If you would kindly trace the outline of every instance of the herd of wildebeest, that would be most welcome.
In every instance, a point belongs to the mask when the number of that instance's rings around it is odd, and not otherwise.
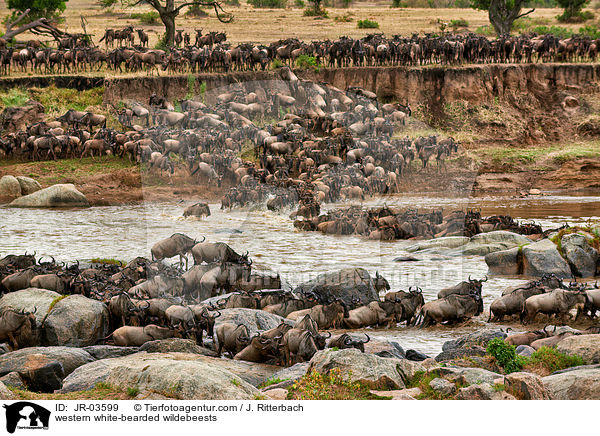
[[[343,36],[336,40],[306,42],[291,38],[265,45],[246,43],[231,46],[224,32],[211,32],[203,35],[201,30],[196,30],[193,45],[191,34],[178,29],[175,38],[176,46],[169,51],[148,48],[148,36],[142,29],[134,30],[132,25],[119,30],[108,29],[98,43],[105,43],[105,49],[95,45],[89,35],[75,34],[58,40],[56,48],[44,46],[36,39],[20,47],[8,47],[6,42],[0,38],[0,74],[9,74],[11,69],[22,72],[30,70],[40,73],[70,73],[106,69],[122,72],[146,71],[150,74],[161,70],[174,73],[265,69],[275,61],[293,66],[302,55],[314,57],[316,63],[331,67],[442,64],[575,61],[595,61],[600,45],[600,40],[584,35],[577,35],[563,39],[550,34],[542,35],[531,34],[493,39],[472,33],[462,34],[395,36],[387,37],[382,34],[373,34],[357,39]]]
[[[282,68],[280,80],[241,83],[208,92],[206,98],[212,100],[209,104],[195,100],[180,100],[173,104],[161,96],[151,95],[147,103],[131,102],[109,108],[124,128],[120,130],[107,127],[106,115],[70,110],[57,118],[18,125],[10,120],[21,119],[26,108],[8,108],[0,118],[6,132],[0,138],[0,153],[11,159],[33,160],[115,155],[145,164],[149,170],[167,174],[171,178],[177,165],[191,180],[223,188],[222,209],[265,203],[270,210],[298,207],[292,217],[311,219],[319,216],[321,203],[345,199],[362,200],[372,195],[399,192],[404,174],[431,167],[431,161],[437,171],[443,171],[445,159],[458,151],[459,144],[452,137],[440,138],[434,135],[411,138],[398,136],[398,131],[404,128],[411,114],[411,106],[398,103],[381,104],[374,93],[357,87],[341,90],[333,86],[301,80],[288,68]]]
[[[294,288],[283,284],[279,276],[252,271],[252,261],[247,253],[239,254],[226,243],[198,241],[178,232],[157,243],[151,249],[152,259],[138,257],[126,265],[98,263],[81,267],[79,262],[70,265],[49,259],[36,258],[36,254],[10,255],[0,260],[0,287],[3,294],[33,287],[52,290],[64,295],[79,294],[104,302],[110,313],[111,334],[102,340],[121,346],[140,346],[148,341],[177,337],[193,339],[197,344],[214,347],[219,356],[224,352],[235,359],[286,365],[309,360],[320,348],[330,347],[363,349],[370,336],[355,336],[348,332],[334,336],[323,331],[334,329],[362,329],[368,327],[394,327],[405,322],[407,327],[464,322],[484,312],[482,289],[487,279],[469,279],[440,291],[435,300],[426,302],[419,287],[391,291],[388,281],[377,273],[373,278],[366,271],[355,285],[374,289],[375,294],[350,292],[336,296],[329,288],[340,285],[325,281],[312,287],[302,284]],[[551,316],[564,323],[575,308],[579,316],[594,317],[600,306],[600,288],[577,283],[565,283],[551,274],[521,285],[508,288],[490,306],[489,321],[501,321],[517,315],[525,325],[541,314]],[[4,308],[0,317],[0,341],[8,342],[14,348],[30,345],[32,330],[36,328],[36,314]],[[214,323],[223,310],[232,308],[257,309],[286,318],[276,328],[252,334],[244,323]],[[540,346],[554,340],[552,331],[529,332],[530,341],[545,339]],[[419,361],[427,357],[413,350],[409,357]],[[180,263],[168,264],[162,260],[178,256]],[[192,254],[194,265],[188,268],[187,255]],[[213,338],[212,343],[203,341],[204,333]],[[516,341],[517,337],[509,336],[508,341]]]

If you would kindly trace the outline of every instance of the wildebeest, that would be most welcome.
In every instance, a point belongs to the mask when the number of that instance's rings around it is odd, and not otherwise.
[[[562,323],[565,324],[565,317],[569,315],[569,311],[576,306],[584,307],[587,301],[587,295],[585,291],[573,290],[555,289],[550,293],[546,293],[538,295],[534,295],[525,300],[522,311],[520,315],[521,322],[525,324],[533,320],[538,313],[560,317]]]
[[[392,302],[399,301],[402,307],[402,312],[398,318],[398,322],[406,321],[407,326],[413,324],[420,309],[425,303],[422,291],[419,287],[413,290],[411,286],[408,293],[404,291],[390,292],[384,295],[384,300]]]
[[[191,251],[195,264],[198,265],[204,262],[208,263],[219,262],[243,263],[251,265],[251,260],[248,259],[248,252],[242,255],[237,253],[225,243],[219,242],[215,243],[201,242],[194,245]]]
[[[36,321],[35,314],[38,308],[34,308],[34,312],[18,311],[10,307],[2,308],[0,315],[0,342],[10,341],[14,351],[15,350],[20,347],[15,337],[26,327],[32,332],[36,327]]]
[[[105,339],[112,337],[115,345],[120,346],[140,346],[149,341],[164,339],[175,337],[176,332],[170,328],[162,327],[151,324],[143,327],[124,326],[117,329]]]
[[[237,325],[229,323],[223,323],[215,328],[216,337],[218,342],[217,349],[217,355],[221,356],[223,349],[230,354],[232,358],[234,356],[247,346],[250,340],[250,335],[247,327],[243,324]]]
[[[452,294],[463,295],[468,295],[475,292],[481,295],[482,289],[482,284],[487,281],[487,277],[481,280],[474,280],[469,277],[468,281],[463,281],[456,285],[448,288],[442,289],[438,294],[438,300]]]
[[[154,244],[151,249],[152,256],[152,260],[160,260],[178,255],[180,256],[180,264],[183,264],[184,255],[191,251],[194,246],[199,242],[181,233],[174,233],[173,235]],[[186,258],[186,268],[187,266],[187,256]]]
[[[402,306],[397,299],[396,301],[389,301],[381,302],[375,301],[363,306],[350,310],[347,317],[343,319],[345,327],[351,329],[356,329],[364,327],[386,325],[388,328],[394,326],[397,321],[401,316],[402,312]]]
[[[530,282],[530,283],[520,288],[518,288],[509,294],[502,296],[491,303],[490,308],[490,317],[488,321],[502,321],[505,316],[509,316],[520,314],[523,308],[523,305],[529,297],[545,293],[547,289],[536,282]]]
[[[328,344],[328,348],[340,348],[338,349],[354,348],[358,349],[363,352],[365,351],[364,345],[370,341],[370,337],[365,332],[366,340],[362,341],[353,337],[346,333],[333,337]]]
[[[196,204],[189,206],[184,210],[183,215],[185,217],[193,216],[196,217],[207,217],[211,215],[209,207],[207,203],[196,203]]]
[[[440,324],[443,322],[457,322],[480,314],[483,310],[483,302],[480,295],[476,294],[462,295],[452,294],[444,298],[425,303],[421,309],[419,316],[422,320],[420,326],[425,327],[435,324]]]
[[[284,336],[281,334],[273,338],[260,335],[253,336],[249,344],[234,356],[234,360],[243,360],[258,363],[262,363],[278,358],[280,354],[279,345],[279,340]]]

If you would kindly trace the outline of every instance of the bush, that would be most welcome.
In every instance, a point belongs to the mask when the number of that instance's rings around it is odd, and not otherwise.
[[[345,380],[339,368],[333,368],[329,374],[324,375],[314,371],[309,372],[291,386],[288,393],[288,399],[303,400],[347,400],[370,399],[382,399],[384,398],[372,394],[367,386],[359,382],[352,382],[350,373]]]
[[[22,20],[20,24],[27,23],[42,17],[52,20],[58,18],[66,8],[66,0],[6,0],[6,7],[13,11],[10,21],[14,21],[22,13],[28,9],[30,10],[29,14]]]
[[[97,3],[102,9],[110,9],[116,5],[118,1],[119,0],[98,0]]]
[[[408,7],[408,5],[406,1],[400,0],[392,0],[392,6],[390,7],[397,8],[404,8]]]
[[[378,22],[369,20],[370,19],[366,19],[362,20],[359,20],[357,24],[359,29],[370,29],[379,28],[379,26]]]
[[[515,347],[506,343],[503,339],[495,338],[488,343],[487,349],[487,353],[496,359],[499,366],[503,368],[506,374],[519,371],[523,368],[524,362],[522,356],[516,356]]]
[[[529,369],[535,369],[540,368],[549,374],[560,370],[575,366],[585,365],[584,359],[579,356],[573,356],[558,352],[555,348],[542,347],[532,354],[526,361],[526,367]]]
[[[157,12],[151,11],[153,12],[139,13],[134,13],[130,14],[130,18],[133,19],[139,19],[140,23],[149,25],[153,24],[157,24],[158,20],[159,20],[160,16]]]
[[[295,0],[294,5],[299,8],[304,8],[306,5],[304,1],[302,0]]]
[[[352,22],[353,20],[354,19],[350,16],[353,15],[350,13],[346,13],[346,14],[339,16],[334,17],[334,21],[337,22]]]
[[[449,26],[454,29],[460,28],[463,27],[468,27],[469,25],[468,21],[464,19],[454,19],[450,21]]]
[[[167,46],[166,39],[166,34],[163,34],[158,40],[154,48],[160,50],[169,50],[169,47]]]
[[[286,6],[287,0],[248,0],[248,3],[252,5],[255,8],[272,8],[270,9],[279,8],[285,8]]]
[[[286,65],[282,62],[282,61],[278,59],[274,59],[271,64],[271,69],[277,69],[282,67]]]
[[[318,72],[320,68],[320,66],[314,56],[304,55],[300,55],[296,60],[296,67],[300,69],[313,69]]]

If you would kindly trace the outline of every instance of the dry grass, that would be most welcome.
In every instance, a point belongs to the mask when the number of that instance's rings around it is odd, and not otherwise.
[[[434,9],[390,8],[390,2],[364,2],[354,3],[349,9],[329,8],[329,19],[323,19],[303,16],[303,10],[299,8],[275,9],[255,9],[244,2],[238,7],[226,6],[226,10],[232,12],[235,18],[233,22],[228,24],[220,23],[215,17],[213,11],[209,11],[209,18],[193,18],[181,15],[176,20],[178,27],[194,35],[194,29],[203,29],[205,33],[211,31],[225,31],[230,42],[268,43],[280,39],[295,37],[307,41],[319,39],[332,39],[344,35],[352,37],[359,37],[375,32],[382,32],[388,35],[398,34],[407,35],[414,33],[440,32],[438,19],[448,23],[452,20],[465,19],[469,24],[467,30],[473,31],[478,27],[488,24],[487,12],[470,9]],[[129,18],[134,9],[114,9],[112,13],[101,10],[94,0],[70,0],[67,4],[64,27],[70,32],[81,32],[80,19],[82,15],[88,20],[87,30],[94,35],[94,42],[98,42],[107,27],[120,28],[130,24],[137,28],[144,28],[150,35],[150,46],[154,46],[165,29],[159,19],[156,25],[142,25],[139,19]],[[561,9],[536,9],[531,17],[553,24],[557,24],[555,17],[560,14]],[[379,29],[358,29],[356,22],[363,19],[369,19],[379,22]],[[353,21],[345,22],[334,19],[352,13]],[[149,12],[151,8],[144,6],[135,8],[136,13]],[[7,14],[6,8],[0,10],[0,20],[4,19]],[[580,28],[581,24],[564,27]]]

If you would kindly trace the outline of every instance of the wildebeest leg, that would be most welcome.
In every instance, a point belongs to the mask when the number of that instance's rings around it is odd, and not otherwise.
[[[13,351],[14,350],[18,349],[18,345],[14,337],[13,332],[10,332],[8,333],[9,339],[13,347]]]

